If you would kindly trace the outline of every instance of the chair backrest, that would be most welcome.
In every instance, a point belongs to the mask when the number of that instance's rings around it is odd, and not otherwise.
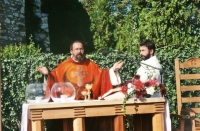
[[[191,82],[190,83],[184,81],[193,80],[193,81],[196,80],[196,81],[200,80],[200,74],[198,70],[200,69],[200,58],[196,58],[192,57],[193,58],[190,58],[184,62],[180,62],[178,58],[175,59],[175,68],[176,82],[177,100],[178,113],[180,116],[182,108],[182,107],[184,103],[196,103],[200,102],[200,97],[191,95],[183,95],[183,93],[191,92],[196,91],[200,91],[200,84],[197,83],[199,82],[193,82],[194,84],[190,84]],[[200,113],[200,108],[189,108],[188,110],[192,111],[196,113]],[[190,67],[191,69],[191,70],[189,69]],[[193,72],[197,71],[196,72],[196,73]],[[185,82],[185,84],[183,83]]]

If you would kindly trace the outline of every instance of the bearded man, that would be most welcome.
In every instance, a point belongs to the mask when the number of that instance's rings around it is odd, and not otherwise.
[[[150,40],[145,40],[141,43],[140,44],[140,55],[142,59],[141,64],[136,74],[139,75],[140,75],[140,80],[143,82],[145,82],[149,80],[150,79],[157,79],[161,84],[161,75],[160,70],[161,72],[162,68],[156,56],[154,55],[155,53],[156,48],[154,42]],[[134,130],[147,131],[152,131],[152,114],[146,114],[142,115],[134,115]],[[165,131],[171,131],[171,121],[169,117],[169,110],[168,103],[167,101],[167,106],[165,106],[167,113],[165,113]]]
[[[47,88],[51,89],[54,83],[63,82],[69,82],[75,87],[76,95],[75,99],[78,100],[82,100],[85,98],[84,97],[81,93],[81,91],[85,90],[85,85],[88,84],[92,84],[91,98],[94,99],[98,99],[98,97],[102,95],[115,86],[120,84],[121,80],[119,76],[118,71],[122,66],[124,62],[116,62],[111,69],[107,70],[103,70],[99,68],[99,66],[92,61],[86,58],[84,54],[84,48],[82,42],[78,41],[74,41],[70,46],[70,50],[71,56],[60,64],[52,71],[50,72],[46,67],[42,66],[38,67],[37,70],[41,73],[48,76],[47,84]],[[104,130],[102,126],[97,126],[98,122],[100,121],[104,121],[104,126],[106,123],[106,119],[102,118],[97,119],[93,118],[93,119],[86,118],[86,130],[96,130],[94,131],[102,130],[100,131],[107,130],[112,130],[113,127],[109,127],[105,129]],[[51,130],[54,130],[59,131],[58,127],[63,126],[59,125],[61,126],[57,126],[56,125],[56,129],[53,129],[55,126],[51,127]],[[95,123],[97,124],[92,124],[96,127],[95,128],[89,129],[87,129],[92,127],[91,122]],[[89,126],[87,126],[87,122]],[[103,120],[98,120],[101,119]]]
[[[82,90],[85,90],[85,84],[92,84],[92,99],[99,99],[97,98],[105,93],[114,86],[121,84],[121,80],[117,71],[122,67],[123,63],[124,62],[116,62],[110,70],[103,70],[99,68],[99,66],[92,61],[86,58],[84,54],[84,50],[82,42],[78,41],[76,41],[71,44],[70,49],[71,57],[64,61],[60,64],[54,70],[50,72],[46,67],[41,66],[36,69],[41,73],[48,76],[47,86],[50,90],[54,83],[59,82],[68,82],[72,83],[76,90],[76,100],[80,100],[84,99],[84,97],[81,93]]]
[[[149,79],[157,79],[160,83],[161,81],[160,69],[161,71],[162,69],[162,68],[156,56],[154,55],[155,51],[155,44],[152,42],[154,41],[146,40],[141,43],[140,44],[140,55],[142,59],[141,64],[136,74],[139,75],[140,75],[140,79],[142,82],[146,82]]]

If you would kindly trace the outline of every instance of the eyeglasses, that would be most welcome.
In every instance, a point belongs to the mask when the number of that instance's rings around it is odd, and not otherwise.
[[[80,51],[78,50],[82,51],[85,49],[82,48],[77,48],[73,50],[76,51]]]

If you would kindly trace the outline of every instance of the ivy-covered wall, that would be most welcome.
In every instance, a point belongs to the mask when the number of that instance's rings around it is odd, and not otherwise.
[[[17,45],[7,46],[4,50],[0,50],[0,57],[3,51],[2,60],[2,121],[3,131],[8,131],[19,130],[20,126],[22,106],[23,103],[26,102],[25,95],[25,91],[28,84],[33,83],[43,83],[43,76],[36,71],[36,67],[42,65],[47,66],[51,70],[61,62],[69,56],[67,54],[63,55],[57,55],[50,53],[40,53],[41,50],[34,47],[34,44],[30,44],[26,46],[22,44],[18,46]],[[188,48],[182,48],[182,53],[178,49],[174,47],[164,48],[166,49],[157,50],[156,55],[160,61],[164,71],[164,84],[167,90],[167,97],[169,101],[170,105],[170,112],[176,114],[177,114],[176,89],[175,84],[174,59],[179,58],[182,62],[190,57],[200,57],[200,47],[198,44],[194,44],[194,47]],[[111,52],[109,55],[105,56],[97,52],[85,55],[90,59],[96,62],[101,68],[105,69],[109,69],[116,61],[122,60],[125,62],[121,70],[120,68],[120,75],[124,83],[128,79],[132,78],[139,66],[140,60],[139,53],[135,52],[133,55],[129,55],[125,52],[116,54]],[[174,125],[178,124],[176,120],[172,120],[172,124]],[[191,93],[194,95],[194,92]]]

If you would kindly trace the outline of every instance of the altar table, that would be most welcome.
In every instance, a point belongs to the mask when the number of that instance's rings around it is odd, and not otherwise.
[[[123,100],[92,100],[90,101],[79,101],[64,103],[57,103],[35,104],[30,104],[28,107],[28,115],[29,123],[31,126],[29,127],[29,131],[43,131],[43,120],[54,119],[63,119],[64,127],[65,125],[64,131],[70,131],[68,127],[71,125],[68,125],[67,118],[73,118],[73,131],[85,131],[85,117],[109,116],[114,116],[114,131],[125,131],[125,122],[124,113],[122,109]],[[144,114],[151,113],[153,117],[152,118],[152,125],[153,131],[164,131],[164,115],[165,107],[164,109],[165,102],[165,98],[148,98],[146,99],[129,99],[126,103],[126,110],[125,114]]]

